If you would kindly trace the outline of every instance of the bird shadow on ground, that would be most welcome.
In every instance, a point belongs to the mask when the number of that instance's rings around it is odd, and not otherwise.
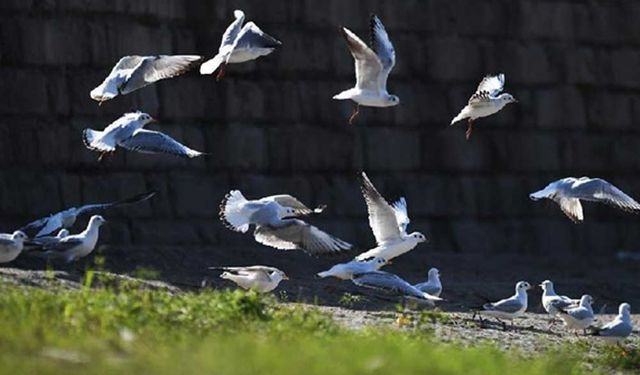
[[[473,324],[482,329],[485,329],[501,331],[522,332],[530,332],[559,337],[563,336],[561,333],[555,332],[549,329],[544,329],[538,328],[534,326],[520,326],[516,324],[512,325],[494,320],[481,319],[469,318],[463,318],[462,321],[469,324]]]

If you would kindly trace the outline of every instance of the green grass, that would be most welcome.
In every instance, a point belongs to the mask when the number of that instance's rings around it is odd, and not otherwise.
[[[347,374],[514,374],[523,375],[546,374],[581,374],[576,362],[558,355],[542,358],[524,358],[517,353],[507,353],[488,346],[465,348],[452,344],[435,343],[428,332],[418,331],[409,332],[379,327],[357,331],[341,328],[330,317],[315,310],[278,304],[275,298],[240,291],[224,292],[208,291],[173,294],[167,291],[136,288],[135,283],[108,283],[108,287],[91,287],[105,284],[96,279],[97,275],[89,273],[83,290],[45,290],[0,284],[0,318],[3,327],[0,331],[0,374],[191,374],[276,374],[280,375]],[[421,316],[423,321],[440,321],[439,312]]]

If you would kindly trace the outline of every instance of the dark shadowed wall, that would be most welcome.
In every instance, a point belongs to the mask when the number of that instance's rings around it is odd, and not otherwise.
[[[408,199],[413,228],[428,234],[431,249],[486,253],[508,252],[607,252],[640,248],[638,218],[607,207],[585,204],[586,224],[574,225],[555,207],[529,201],[527,194],[560,177],[588,175],[606,178],[633,196],[640,197],[640,130],[640,2],[559,0],[377,1],[316,0],[300,1],[2,0],[0,4],[0,219],[5,232],[32,219],[72,205],[120,198],[149,189],[159,189],[160,195],[145,207],[112,213],[112,224],[105,228],[104,242],[115,244],[159,244],[253,245],[249,239],[227,231],[217,219],[218,204],[227,190],[239,188],[249,197],[288,192],[311,204],[328,203],[328,213],[314,222],[350,241],[369,246],[372,242],[356,175],[364,169],[389,200],[404,195]],[[256,62],[230,66],[223,82],[191,72],[97,106],[88,95],[123,54],[201,54],[212,57],[236,7],[284,44],[282,49]],[[333,101],[332,95],[353,85],[353,63],[337,27],[344,24],[365,37],[369,12],[379,13],[397,49],[397,64],[389,80],[389,90],[402,98],[399,106],[387,109],[363,108],[354,126],[346,124],[352,103]],[[102,128],[128,110],[144,110],[161,121],[152,126],[212,155],[192,161],[122,152],[102,163],[82,145],[81,132],[84,127]],[[469,143],[464,138],[465,125],[448,126],[485,73],[505,72],[508,91],[521,101],[492,117],[480,120]]]

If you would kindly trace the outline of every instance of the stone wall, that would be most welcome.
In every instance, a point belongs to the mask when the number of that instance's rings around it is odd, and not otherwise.
[[[364,168],[386,197],[407,196],[414,229],[427,233],[433,249],[467,252],[537,252],[611,253],[619,249],[634,250],[640,246],[638,218],[607,207],[585,204],[586,224],[574,225],[555,207],[529,201],[527,194],[560,177],[586,175],[603,177],[640,199],[640,133],[637,125],[640,115],[640,1],[521,0],[281,1],[147,0],[1,0],[0,9],[0,222],[4,231],[67,206],[118,198],[155,188],[161,194],[144,207],[112,213],[112,224],[105,228],[105,243],[127,245],[196,244],[218,246],[254,245],[249,239],[226,230],[217,219],[218,202],[230,188],[239,188],[249,197],[288,192],[311,204],[326,203],[329,211],[314,222],[364,247],[372,243],[356,175]],[[284,44],[282,49],[254,63],[230,66],[223,82],[192,72],[97,106],[88,95],[123,54],[201,54],[212,57],[236,7]],[[389,90],[402,98],[399,106],[387,109],[363,108],[354,126],[346,124],[353,105],[332,100],[332,95],[353,84],[353,63],[337,26],[346,25],[364,37],[370,11],[380,14],[398,51],[397,65],[390,78]],[[140,109],[161,120],[154,127],[212,155],[192,161],[122,152],[102,163],[82,145],[81,132],[84,127],[102,128],[125,112]],[[521,102],[478,122],[471,141],[464,141],[464,125],[447,126],[486,72],[505,72],[508,90]]]

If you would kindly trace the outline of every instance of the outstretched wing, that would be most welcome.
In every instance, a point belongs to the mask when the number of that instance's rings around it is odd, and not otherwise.
[[[374,14],[372,14],[370,20],[370,37],[371,41],[370,43],[382,66],[382,70],[378,80],[378,86],[380,90],[385,90],[388,77],[393,67],[395,66],[396,58],[395,50],[386,30],[380,19]]]
[[[135,132],[133,136],[118,143],[118,145],[126,149],[144,153],[164,153],[189,158],[193,158],[202,155],[202,153],[192,149],[178,142],[169,136],[161,132],[142,129],[140,129]]]
[[[233,46],[233,50],[238,49],[267,48],[276,48],[282,44],[280,41],[265,33],[253,22],[248,22],[243,27],[238,37]]]
[[[36,237],[45,236],[50,234],[63,226],[63,212],[58,212],[58,213],[36,220],[19,229],[32,237]]]
[[[628,212],[636,213],[640,213],[640,203],[639,203],[612,184],[600,178],[595,178],[586,180],[580,179],[573,183],[571,193],[577,198],[592,201],[601,202],[618,208]]]
[[[582,222],[584,218],[583,214],[583,210],[579,199],[575,198],[560,197],[554,199],[559,205],[564,214],[571,219],[574,223],[578,223]]]
[[[347,43],[349,49],[355,61],[356,88],[364,90],[378,91],[380,76],[383,70],[383,66],[375,52],[370,48],[356,35],[348,29],[343,27],[342,33]]]
[[[290,195],[286,194],[282,194],[278,195],[273,195],[262,199],[267,200],[272,200],[276,202],[282,206],[291,208],[295,210],[297,215],[308,215],[314,213],[321,213],[327,206],[322,205],[314,209],[308,207],[296,198]]]
[[[89,215],[98,214],[102,212],[107,209],[115,207],[129,205],[143,202],[153,197],[157,193],[154,191],[138,194],[128,198],[113,202],[107,203],[85,205],[78,208],[76,212],[78,216],[79,215],[84,214]]]
[[[468,104],[477,104],[483,102],[488,102],[490,98],[494,97],[500,93],[503,89],[505,81],[505,77],[504,74],[499,74],[495,76],[489,75],[485,76],[478,86],[475,93],[471,97]]]
[[[389,241],[401,238],[401,233],[395,210],[380,194],[364,172],[362,172],[362,184],[361,189],[367,206],[369,218],[369,224],[379,245]]]
[[[220,46],[220,50],[224,46],[229,45],[233,45],[235,42],[242,28],[243,23],[245,18],[245,13],[241,10],[235,10],[234,13],[235,20],[230,24],[223,34]]]
[[[404,234],[406,234],[406,230],[410,222],[408,215],[407,205],[404,197],[401,197],[400,199],[392,204],[394,211],[400,230]]]
[[[164,55],[159,55],[144,58],[126,82],[120,89],[124,93],[130,92],[160,80],[175,77],[185,73],[195,66],[199,62],[202,60],[202,56],[194,55],[174,55],[170,56]]]
[[[290,250],[299,249],[304,251],[310,255],[322,255],[329,254],[351,249],[352,245],[321,230],[303,221],[295,219],[283,220],[281,225],[259,225],[254,232],[254,237],[256,241],[265,245],[284,250]]]

